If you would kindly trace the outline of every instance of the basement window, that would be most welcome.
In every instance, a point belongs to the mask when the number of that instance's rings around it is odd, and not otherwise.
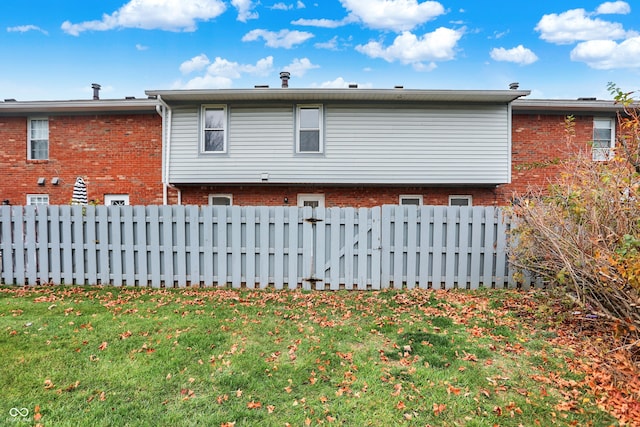
[[[230,194],[210,194],[209,197],[209,205],[214,206],[231,206],[232,204],[232,195]]]
[[[49,205],[49,195],[45,194],[28,194],[27,197],[26,204],[29,205]]]
[[[449,206],[472,206],[472,196],[470,195],[450,195],[449,198]]]
[[[399,201],[400,205],[415,205],[419,206],[423,204],[423,196],[421,195],[400,195],[399,197]]]

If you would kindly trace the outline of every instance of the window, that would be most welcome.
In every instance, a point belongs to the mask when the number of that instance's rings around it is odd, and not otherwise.
[[[449,206],[472,206],[472,196],[468,195],[450,195],[449,198]]]
[[[48,119],[44,118],[34,119],[29,119],[28,150],[28,160],[47,160],[49,157],[49,132]]]
[[[595,118],[594,121],[593,136],[592,159],[595,161],[604,161],[608,160],[612,157],[613,151],[612,153],[614,138],[614,134],[613,119],[605,118]]]
[[[227,149],[226,144],[227,139],[226,130],[227,119],[226,108],[225,106],[202,106],[202,151],[206,153],[225,153]]]
[[[120,206],[129,205],[129,195],[125,194],[105,194],[104,197],[104,204],[108,206]]]
[[[325,199],[324,194],[317,194],[298,194],[297,199],[297,206],[302,207],[309,206],[313,208],[324,208],[325,204]]]
[[[298,106],[297,111],[297,152],[302,153],[318,153],[322,152],[322,110],[321,106]]]
[[[423,204],[423,196],[421,195],[400,195],[399,197],[399,201],[400,205],[417,205],[419,206]]]
[[[30,194],[28,195],[27,196],[27,205],[48,205],[49,203],[49,196],[45,194]]]
[[[209,197],[209,205],[216,206],[231,206],[232,204],[232,195],[226,194],[210,194]]]

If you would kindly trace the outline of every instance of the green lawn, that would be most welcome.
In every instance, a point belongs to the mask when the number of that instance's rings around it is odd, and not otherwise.
[[[0,287],[0,425],[91,426],[277,426],[335,425],[356,426],[485,426],[618,425],[615,419],[596,405],[597,399],[584,384],[582,373],[569,369],[567,362],[578,356],[556,339],[561,324],[552,317],[543,292],[527,293],[512,291],[442,291],[326,292],[258,291],[219,289],[162,289],[95,287]]]

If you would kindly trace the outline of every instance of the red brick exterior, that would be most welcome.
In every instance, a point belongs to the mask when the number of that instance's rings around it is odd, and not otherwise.
[[[433,187],[363,186],[322,186],[318,185],[292,186],[245,185],[241,186],[181,186],[182,204],[207,205],[209,194],[232,194],[234,205],[262,205],[273,206],[288,205],[295,206],[297,202],[297,194],[322,193],[325,197],[325,207],[371,207],[386,204],[398,204],[400,195],[423,195],[423,204],[445,205],[449,204],[449,195],[472,195],[474,205],[495,205],[504,204],[499,198],[495,188],[441,187]]]
[[[88,199],[103,204],[105,194],[129,194],[130,204],[161,204],[163,200],[162,175],[162,118],[156,113],[135,114],[49,115],[49,160],[27,160],[27,137],[28,117],[0,117],[0,173],[2,180],[0,187],[0,202],[7,200],[16,205],[26,204],[26,194],[48,194],[50,204],[70,204],[76,177],[82,176],[87,184]],[[53,185],[50,181],[55,177],[59,177],[59,185]],[[45,184],[41,187],[37,182],[40,177],[45,178]]]
[[[49,115],[49,160],[27,160],[27,135],[28,117],[0,117],[0,174],[4,183],[0,186],[0,201],[9,200],[11,204],[26,204],[26,194],[49,194],[50,204],[66,204],[70,202],[76,177],[81,175],[87,184],[89,199],[103,204],[105,194],[129,194],[131,204],[163,204],[161,116],[154,113],[139,114]],[[471,195],[473,205],[507,205],[515,197],[532,188],[544,188],[558,172],[558,163],[578,149],[587,149],[593,130],[593,116],[575,116],[575,137],[572,143],[568,144],[564,114],[525,114],[514,111],[512,121],[512,183],[494,187],[362,186],[272,186],[268,185],[216,186],[190,185],[171,189],[168,193],[168,204],[178,203],[177,189],[181,192],[181,204],[207,205],[209,194],[232,194],[234,205],[296,205],[298,193],[324,193],[326,207],[339,206],[366,207],[399,203],[399,195],[422,195],[424,204],[447,205],[450,195]],[[45,186],[39,186],[36,181],[41,177],[45,178]],[[59,185],[52,185],[51,180],[54,176],[60,179]]]

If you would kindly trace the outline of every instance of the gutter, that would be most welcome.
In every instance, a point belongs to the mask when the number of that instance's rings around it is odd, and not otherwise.
[[[164,171],[162,175],[163,193],[163,205],[168,205],[168,200],[169,174],[171,139],[172,114],[172,110],[167,103],[163,100],[161,96],[157,94],[157,99],[161,105],[156,106],[156,111],[162,116],[162,142],[165,149],[163,157],[165,162],[164,167]],[[167,122],[165,125],[165,119]]]

